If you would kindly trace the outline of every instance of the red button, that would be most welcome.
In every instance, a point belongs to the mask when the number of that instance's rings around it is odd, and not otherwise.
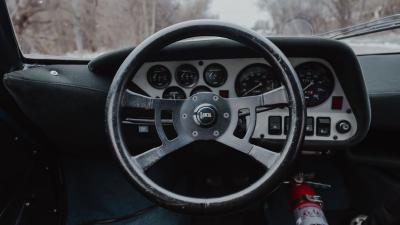
[[[332,99],[332,104],[331,108],[335,110],[341,110],[343,106],[343,97],[341,96],[333,96]]]

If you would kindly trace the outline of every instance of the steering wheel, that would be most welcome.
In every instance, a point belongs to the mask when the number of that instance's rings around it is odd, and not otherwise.
[[[108,93],[106,108],[107,131],[115,154],[120,164],[134,185],[149,198],[162,206],[185,213],[216,213],[235,209],[255,200],[272,191],[282,180],[304,139],[304,125],[306,110],[302,88],[293,68],[286,57],[272,42],[253,31],[236,25],[212,20],[195,20],[177,24],[164,29],[150,36],[133,50],[121,65],[115,76]],[[183,100],[160,99],[147,97],[134,92],[127,89],[127,85],[151,53],[155,52],[170,44],[185,39],[200,36],[214,36],[230,39],[240,43],[250,48],[265,58],[281,77],[283,83],[281,87],[260,95],[234,98],[223,98],[213,93],[201,92]],[[249,186],[235,193],[215,198],[200,198],[181,195],[165,189],[151,180],[145,173],[148,168],[165,156],[191,143],[200,140],[214,140],[252,157],[267,168],[265,174]],[[162,144],[139,155],[132,155],[125,144],[121,126],[121,112],[123,108],[134,108],[153,109],[156,129]],[[263,106],[278,106],[287,106],[289,112],[290,124],[285,145],[280,153],[252,144],[250,140],[255,128],[257,115],[256,108]],[[163,111],[172,112],[173,122],[177,137],[171,140],[167,138],[162,126],[161,115]],[[243,138],[235,137],[234,131],[238,123],[239,109],[249,109],[247,132]]]

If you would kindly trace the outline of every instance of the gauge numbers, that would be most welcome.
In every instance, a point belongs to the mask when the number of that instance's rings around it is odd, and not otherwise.
[[[313,107],[321,104],[327,100],[331,95],[333,91],[334,87],[334,80],[332,72],[324,65],[320,63],[314,62],[307,62],[300,65],[296,67],[296,71],[301,82],[307,107]]]
[[[251,64],[243,69],[239,74],[235,82],[235,88],[237,95],[241,97],[246,96],[250,96],[262,94],[277,88],[281,86],[280,79],[273,73],[273,69],[269,66],[265,64]]]

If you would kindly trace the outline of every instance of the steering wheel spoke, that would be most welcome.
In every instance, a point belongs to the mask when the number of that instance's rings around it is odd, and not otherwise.
[[[266,106],[286,106],[289,104],[285,87],[282,86],[278,88],[257,96],[252,96],[233,98],[229,98],[228,101],[230,105],[233,117],[231,124],[224,135],[217,139],[219,142],[239,151],[249,155],[267,168],[271,168],[278,158],[279,158],[280,154],[259,146],[250,143],[250,140],[254,132],[257,119],[257,107]],[[249,111],[248,115],[249,119],[245,135],[242,139],[237,137],[233,133],[236,128],[238,111],[242,109],[248,109]]]
[[[253,158],[262,164],[267,168],[270,169],[276,162],[280,155],[280,154],[273,151],[256,145],[252,145],[252,147],[249,153],[248,154]]]
[[[123,95],[122,102],[122,107],[136,108],[149,109],[166,110],[175,112],[179,111],[180,108],[184,101],[185,100],[175,99],[165,99],[153,98],[149,97],[133,92],[129,90],[125,90],[124,97]]]
[[[289,103],[288,98],[287,91],[285,86],[280,86],[282,87],[277,88],[263,94],[259,95],[261,99],[261,106],[271,106],[278,105],[287,106]]]
[[[278,158],[279,158],[280,154],[273,151],[250,143],[249,141],[245,139],[241,139],[232,135],[226,134],[228,135],[221,136],[217,141],[233,149],[241,152],[246,154],[250,156],[260,163],[264,165],[267,168],[271,168]]]
[[[161,159],[167,155],[191,143],[192,139],[188,136],[182,137],[182,136],[174,139],[170,141],[163,142],[160,146],[153,148],[138,155],[134,156],[132,156],[133,160],[137,162],[137,164],[141,167],[144,172]]]
[[[231,138],[237,138],[233,134],[236,128],[239,114],[239,110],[243,109],[247,109],[248,111],[247,115],[249,119],[246,129],[246,133],[243,139],[248,142],[251,138],[254,132],[256,126],[257,120],[257,108],[264,106],[286,106],[289,104],[285,87],[282,86],[278,88],[265,93],[260,95],[244,97],[232,98],[227,99],[227,101],[230,106],[232,115],[232,119],[231,123],[226,132],[227,139]],[[237,140],[243,140],[239,138]]]
[[[264,106],[285,106],[289,105],[289,103],[285,86],[280,87],[272,90],[259,95],[233,98],[229,98],[228,101],[230,102],[232,110],[237,110],[246,108],[250,109],[259,107]]]

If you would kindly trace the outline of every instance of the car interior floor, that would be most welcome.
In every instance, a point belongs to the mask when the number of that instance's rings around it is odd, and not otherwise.
[[[289,197],[290,184],[284,182],[272,193],[260,202],[256,202],[251,206],[226,215],[183,215],[160,207],[146,198],[130,183],[110,152],[89,154],[53,153],[47,150],[40,150],[20,136],[7,132],[9,138],[5,140],[7,148],[14,149],[15,156],[1,157],[2,173],[12,171],[8,176],[2,176],[5,185],[1,186],[1,204],[0,224],[61,224],[72,225],[105,223],[114,224],[155,224],[161,220],[170,224],[272,224],[295,225],[293,210]],[[370,213],[382,204],[384,200],[394,195],[399,188],[398,177],[390,174],[397,174],[376,167],[350,162],[344,153],[330,151],[320,153],[308,151],[299,157],[285,181],[289,181],[294,174],[303,172],[314,185],[323,202],[323,209],[330,225],[348,224],[357,215]],[[217,193],[232,192],[253,179],[249,174],[258,174],[257,167],[237,164],[237,154],[230,155],[221,150],[221,154],[215,154],[187,158],[185,154],[192,154],[199,149],[188,147],[183,153],[170,156],[170,160],[162,160],[148,175],[166,187],[178,192],[200,196],[212,196]],[[225,156],[223,168],[217,162],[221,160],[221,155]],[[181,169],[173,165],[184,165]],[[186,163],[178,162],[185,159]]]

